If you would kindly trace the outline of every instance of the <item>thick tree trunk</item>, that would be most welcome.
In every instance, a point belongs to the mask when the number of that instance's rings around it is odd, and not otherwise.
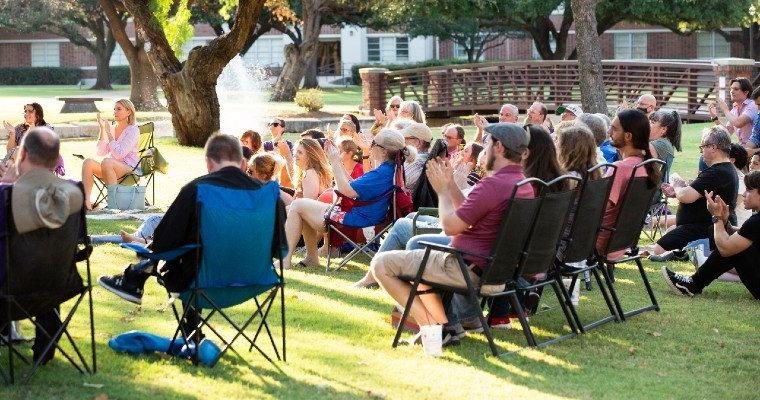
[[[309,60],[315,59],[318,48],[318,38],[321,26],[321,17],[319,9],[323,0],[303,0],[303,42],[298,46],[295,44],[288,45],[285,50],[285,63],[272,91],[271,100],[276,101],[292,101],[305,74],[307,69]]]
[[[154,72],[144,48],[144,46],[140,46],[137,52],[137,58],[134,62],[130,62],[130,70],[131,88],[130,99],[138,110],[143,111],[148,111],[163,110],[164,108],[158,97],[158,91],[159,82]]]
[[[105,49],[99,49],[99,51],[95,54],[96,58],[97,72],[97,79],[95,84],[90,89],[97,90],[112,90],[111,82],[110,67],[109,63],[110,63],[111,54],[103,50]]]
[[[186,69],[164,80],[163,87],[172,121],[179,143],[183,145],[202,147],[210,135],[219,130],[220,123],[218,98],[214,86],[200,84],[189,75]]]
[[[317,52],[315,52],[312,60],[307,62],[307,67],[305,72],[303,88],[319,88],[318,77],[318,61]]]
[[[571,4],[574,16],[577,39],[577,49],[580,78],[580,86],[582,106],[586,112],[599,113],[607,113],[606,94],[602,78],[601,50],[597,31],[596,8],[598,0],[572,0]]]

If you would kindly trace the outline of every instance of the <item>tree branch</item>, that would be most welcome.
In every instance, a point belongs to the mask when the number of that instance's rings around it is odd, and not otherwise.
[[[108,21],[110,25],[110,29],[116,42],[119,44],[130,64],[136,62],[138,55],[138,48],[129,38],[126,32],[126,23],[122,18],[122,14],[118,11],[114,5],[114,0],[99,0]]]

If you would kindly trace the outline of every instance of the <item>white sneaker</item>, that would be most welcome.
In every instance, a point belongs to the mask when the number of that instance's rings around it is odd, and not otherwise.
[[[704,249],[704,245],[701,244],[695,247],[695,263],[697,268],[701,267],[704,264],[708,257],[705,253]]]
[[[421,325],[420,329],[422,345],[427,356],[438,357],[442,356],[442,325]]]
[[[574,287],[572,293],[570,293],[571,301],[574,306],[577,306],[579,302],[581,281],[580,279],[577,279]],[[563,278],[563,283],[567,291],[571,290],[570,289],[570,285],[573,279]]]

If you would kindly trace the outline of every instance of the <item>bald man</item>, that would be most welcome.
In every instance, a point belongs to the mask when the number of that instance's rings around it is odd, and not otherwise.
[[[635,108],[636,108],[643,112],[648,116],[657,109],[657,101],[655,97],[651,94],[642,94],[638,99],[635,104]]]

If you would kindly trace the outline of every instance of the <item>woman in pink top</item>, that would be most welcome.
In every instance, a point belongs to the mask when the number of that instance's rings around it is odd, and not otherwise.
[[[97,156],[105,156],[101,162],[89,158],[84,161],[82,168],[82,180],[85,192],[85,204],[88,210],[92,208],[90,200],[90,195],[94,180],[93,176],[99,177],[108,185],[116,184],[119,179],[134,169],[138,162],[138,144],[140,132],[135,123],[135,107],[129,99],[122,99],[117,101],[114,107],[114,115],[115,125],[109,124],[108,120],[103,120],[98,112],[98,123],[100,128],[97,146]]]

